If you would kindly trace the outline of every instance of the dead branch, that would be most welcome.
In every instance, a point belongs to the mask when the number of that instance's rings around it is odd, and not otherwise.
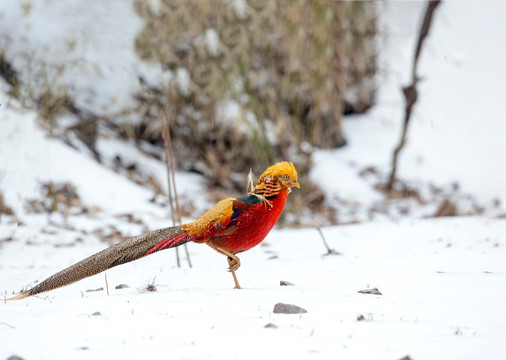
[[[418,95],[416,86],[420,79],[417,75],[418,62],[424,41],[428,34],[432,21],[434,12],[441,1],[437,0],[435,1],[430,1],[427,5],[424,18],[420,29],[412,66],[411,80],[411,84],[402,88],[405,100],[405,108],[403,126],[400,142],[395,149],[393,155],[391,173],[386,188],[387,190],[391,191],[396,180],[396,175],[399,155],[401,151],[406,143],[406,137],[413,107],[417,101]]]

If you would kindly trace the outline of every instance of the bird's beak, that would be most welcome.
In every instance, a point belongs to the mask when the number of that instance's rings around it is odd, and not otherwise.
[[[292,180],[290,185],[294,187],[300,188],[300,185],[297,180]]]

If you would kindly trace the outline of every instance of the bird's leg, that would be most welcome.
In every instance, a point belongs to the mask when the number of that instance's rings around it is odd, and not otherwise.
[[[221,253],[227,256],[228,265],[229,265],[228,271],[231,272],[234,280],[235,285],[234,288],[237,289],[241,289],[241,288],[238,282],[235,272],[240,266],[240,259],[235,255],[229,252],[218,247],[216,247],[216,251],[217,250]]]
[[[231,270],[229,270],[231,273],[233,277],[234,281],[235,284],[234,289],[241,289],[241,288],[238,282],[237,277],[235,273],[235,271]]]

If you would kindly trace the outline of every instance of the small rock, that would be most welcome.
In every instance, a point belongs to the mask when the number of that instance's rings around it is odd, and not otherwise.
[[[120,289],[129,288],[129,286],[125,284],[120,284],[116,286],[115,289]]]
[[[102,314],[98,311],[97,311],[92,314],[90,315],[95,316],[99,316]]]
[[[278,326],[272,323],[269,323],[265,325],[264,328],[278,328]]]
[[[369,294],[378,295],[382,295],[382,293],[375,287],[376,288],[367,289],[358,291],[358,293]]]
[[[294,284],[287,281],[281,280],[280,282],[280,286],[294,286]]]
[[[95,289],[87,289],[86,291],[87,293],[89,292],[93,292],[102,291],[105,289],[102,287]]]
[[[288,304],[279,303],[275,304],[273,312],[275,313],[294,314],[306,313],[308,312],[304,309],[298,306],[289,304]]]
[[[362,315],[358,315],[360,316],[357,316],[357,321],[364,321],[365,319],[366,318]]]
[[[6,359],[9,360],[25,360],[21,357],[16,355],[13,355],[8,358]]]
[[[402,358],[398,360],[412,360],[412,358],[408,355],[407,355]]]

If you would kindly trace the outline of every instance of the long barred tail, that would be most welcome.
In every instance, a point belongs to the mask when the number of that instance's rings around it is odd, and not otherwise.
[[[71,284],[85,278],[102,272],[113,267],[136,260],[142,257],[163,249],[175,247],[184,244],[190,240],[190,236],[179,226],[160,229],[146,233],[126,240],[101,251],[51,276],[31,289],[8,299],[9,300],[17,300],[21,299]]]

